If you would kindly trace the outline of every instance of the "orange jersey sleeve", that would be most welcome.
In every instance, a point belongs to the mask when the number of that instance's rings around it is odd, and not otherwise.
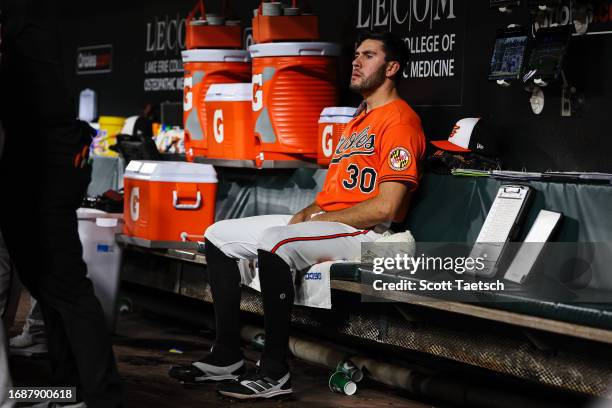
[[[380,162],[378,173],[378,183],[389,181],[395,181],[408,182],[414,185],[413,189],[417,188],[420,177],[420,163],[425,151],[424,135],[421,127],[410,124],[400,124],[386,130],[384,137],[380,140],[380,150],[379,154]]]

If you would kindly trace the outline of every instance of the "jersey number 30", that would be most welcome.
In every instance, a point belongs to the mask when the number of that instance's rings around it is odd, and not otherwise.
[[[361,192],[365,193],[369,193],[373,191],[376,184],[376,179],[377,173],[373,168],[367,167],[360,169],[356,164],[350,164],[347,168],[348,179],[344,179],[342,183],[345,188],[351,190],[355,188],[358,184]]]

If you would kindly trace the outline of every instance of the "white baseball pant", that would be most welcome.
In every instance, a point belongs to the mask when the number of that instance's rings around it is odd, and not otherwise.
[[[383,236],[371,230],[361,230],[342,223],[322,221],[311,221],[288,225],[292,215],[264,215],[237,219],[223,220],[212,225],[205,231],[205,237],[229,257],[239,259],[255,260],[259,249],[274,253],[283,259],[289,265],[292,270],[301,271],[315,264],[327,261],[340,260],[356,260],[361,258],[361,242],[371,242]]]

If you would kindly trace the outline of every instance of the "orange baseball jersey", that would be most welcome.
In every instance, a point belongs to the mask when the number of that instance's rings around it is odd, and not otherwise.
[[[388,181],[397,181],[410,183],[413,191],[418,186],[420,175],[420,161],[424,154],[426,144],[420,118],[404,100],[398,99],[367,112],[363,111],[349,122],[336,146],[322,191],[317,195],[316,204],[326,211],[335,211],[344,209],[377,195],[379,184]]]

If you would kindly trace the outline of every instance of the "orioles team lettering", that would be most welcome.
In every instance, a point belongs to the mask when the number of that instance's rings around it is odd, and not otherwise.
[[[334,157],[331,162],[331,164],[339,163],[342,159],[356,155],[370,155],[374,154],[375,140],[375,134],[369,134],[370,127],[368,126],[359,133],[355,132],[346,138],[343,134],[338,142]]]

